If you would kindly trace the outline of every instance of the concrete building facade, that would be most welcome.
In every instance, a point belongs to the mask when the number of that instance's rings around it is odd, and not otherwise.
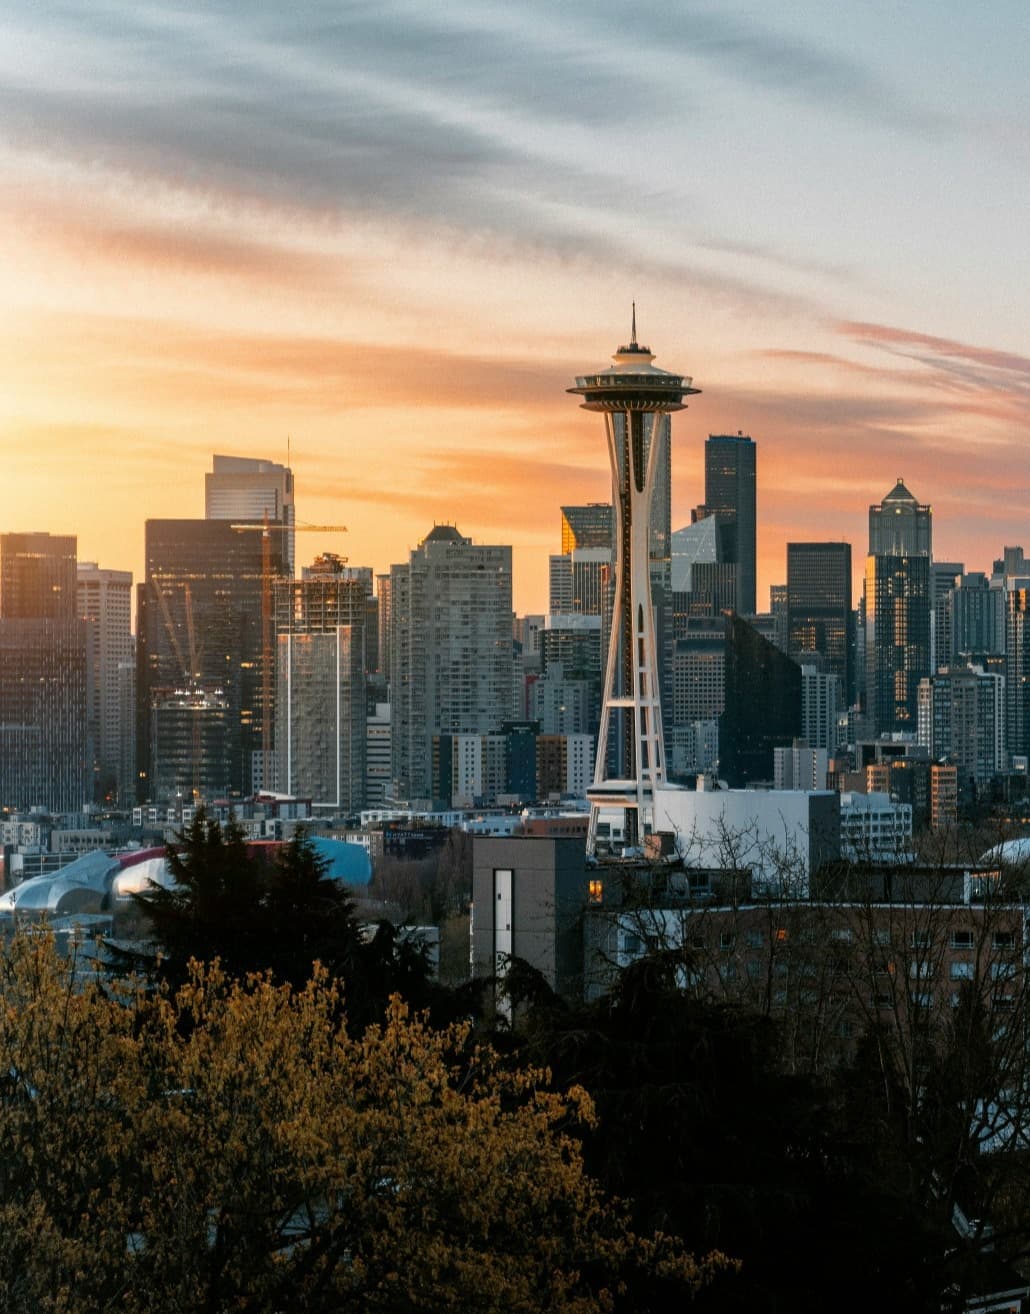
[[[495,734],[511,716],[513,672],[512,617],[512,554],[509,546],[475,545],[452,526],[437,525],[411,554],[408,562],[391,568],[391,675],[393,798],[411,801],[432,801],[432,745],[434,736]]]

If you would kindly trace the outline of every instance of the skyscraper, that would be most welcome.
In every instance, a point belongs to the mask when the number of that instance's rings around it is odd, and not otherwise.
[[[59,812],[79,810],[92,799],[87,708],[88,655],[85,623],[76,618],[76,538],[42,533],[0,534],[0,808],[23,810],[36,806]]]
[[[1002,587],[993,587],[984,572],[970,572],[960,576],[951,594],[950,637],[949,650],[954,660],[961,660],[963,654],[980,655],[1005,653],[1005,593]]]
[[[811,543],[787,543],[787,652],[797,661],[804,661],[807,654],[821,654],[826,672],[839,676],[849,706],[854,697],[853,660],[852,568],[850,544],[842,542],[815,542]]]
[[[577,549],[612,548],[614,543],[614,513],[611,503],[590,503],[585,505],[561,507],[561,554],[566,555]]]
[[[809,747],[825,749],[831,752],[837,747],[837,729],[838,717],[845,707],[843,700],[843,687],[839,675],[825,671],[804,663],[802,657],[801,674],[801,694],[802,736]]]
[[[133,662],[135,648],[131,628],[132,572],[99,568],[95,562],[79,562],[77,569],[77,615],[85,621],[89,651],[89,728],[93,749],[96,792],[98,799],[116,798],[125,806],[134,800],[134,754],[126,755],[127,727],[123,726],[125,666]]]
[[[275,586],[277,664],[275,733],[278,789],[311,800],[314,808],[337,813],[354,813],[364,806],[366,775],[366,720],[364,635],[371,578],[343,565],[338,559],[326,555],[304,570],[301,581],[281,580]]]
[[[76,570],[77,540],[74,536],[35,532],[0,534],[0,619],[73,620],[76,615]]]
[[[1005,582],[1006,614],[1005,693],[1006,703],[1006,747],[1010,755],[1030,755],[1030,577],[1012,577]]]
[[[690,592],[693,588],[693,569],[695,565],[716,563],[721,560],[717,530],[717,520],[714,515],[696,519],[692,524],[672,533],[671,545],[671,587],[674,592]]]
[[[157,780],[170,798],[194,793],[244,795],[253,787],[255,761],[262,761],[262,627],[263,551],[262,534],[236,532],[226,519],[202,520],[149,520],[145,526],[146,576],[138,590],[137,683],[137,734],[140,801],[157,800]],[[155,728],[168,727],[162,742],[176,745],[176,764],[159,767]],[[285,574],[281,541],[286,535],[271,535],[269,548],[273,574]]]
[[[866,565],[864,604],[866,710],[878,734],[901,732],[916,734],[918,719],[918,688],[920,680],[930,674],[931,642],[931,576],[932,520],[930,506],[919,504],[900,479],[879,505],[869,507],[870,551]]]
[[[411,554],[408,563],[394,565],[389,573],[393,786],[395,799],[432,801],[432,753],[434,736],[495,733],[511,717],[513,665],[512,624],[512,547],[474,544],[451,525],[437,525]]]
[[[945,760],[958,766],[958,792],[964,801],[972,801],[983,787],[1003,768],[1005,757],[1005,719],[1004,676],[985,672],[982,667],[969,666],[940,670],[919,683],[918,740],[935,762]]]
[[[741,615],[756,615],[756,446],[750,436],[739,433],[735,435],[710,435],[705,444],[705,514],[717,516],[725,546],[724,560],[733,562],[737,568],[737,609]]]
[[[591,808],[587,851],[595,849],[600,809],[609,808],[623,811],[625,843],[634,847],[654,824],[654,791],[666,778],[654,597],[653,507],[660,476],[667,479],[669,440],[668,413],[684,409],[683,397],[696,393],[690,379],[653,367],[653,353],[636,342],[635,313],[631,343],[617,349],[612,366],[578,378],[572,393],[583,397],[583,408],[605,414],[616,519],[616,554],[613,610],[594,783],[589,792]],[[666,589],[671,568],[671,542],[665,525],[665,562],[656,562],[664,572]]]
[[[899,477],[894,488],[887,493],[880,504],[871,505],[869,509],[869,554],[902,557],[915,556],[932,557],[932,508],[927,504],[920,504],[905,486],[903,480]]]
[[[35,806],[54,812],[79,811],[92,800],[91,753],[87,730],[87,651],[83,621],[20,618],[0,621],[0,808],[26,811]]]
[[[205,518],[235,521],[262,521],[266,515],[269,522],[292,527],[295,523],[293,472],[289,467],[268,460],[215,454],[211,471],[205,475]],[[292,577],[295,571],[295,535],[292,531],[275,536],[285,540],[284,554],[288,574]]]
[[[931,672],[951,666],[955,658],[952,648],[952,622],[953,594],[957,583],[964,573],[964,565],[960,562],[945,562],[933,561],[931,567]]]

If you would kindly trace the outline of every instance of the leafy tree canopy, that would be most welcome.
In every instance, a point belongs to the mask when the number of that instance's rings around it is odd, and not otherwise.
[[[264,977],[246,986],[195,962],[180,990],[116,999],[79,980],[47,938],[17,940],[0,963],[0,1305],[14,1314],[169,1311],[427,1314],[570,1314],[680,1307],[724,1261],[714,1256],[700,1265],[668,1237],[635,1235],[588,1174],[571,1128],[593,1122],[592,1102],[580,1088],[555,1095],[539,1069],[501,1066],[490,1049],[472,1046],[467,1025],[433,1030],[394,998],[383,1021],[356,1037],[341,1023],[339,989],[321,971],[299,992]]]

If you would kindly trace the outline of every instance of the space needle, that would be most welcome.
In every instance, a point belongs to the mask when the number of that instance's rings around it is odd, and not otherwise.
[[[616,543],[613,605],[593,784],[586,792],[590,805],[587,853],[595,853],[600,812],[621,810],[624,815],[624,847],[634,849],[653,828],[655,791],[666,779],[654,610],[650,576],[649,543],[652,497],[667,432],[661,417],[685,408],[684,397],[699,393],[689,378],[655,367],[649,347],[638,345],[634,302],[631,341],[616,351],[612,366],[578,378],[570,393],[581,396],[584,410],[603,412],[611,467]]]

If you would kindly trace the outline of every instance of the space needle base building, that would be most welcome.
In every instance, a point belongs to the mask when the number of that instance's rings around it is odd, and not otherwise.
[[[596,853],[599,814],[623,811],[624,849],[636,848],[653,828],[655,791],[666,779],[655,624],[649,557],[651,508],[656,477],[668,437],[661,417],[685,408],[684,397],[699,393],[689,378],[654,367],[650,349],[637,343],[634,305],[631,343],[618,349],[609,368],[578,378],[570,393],[583,397],[582,408],[603,413],[611,465],[616,544],[613,605],[593,784],[587,792],[590,808],[587,853]]]

